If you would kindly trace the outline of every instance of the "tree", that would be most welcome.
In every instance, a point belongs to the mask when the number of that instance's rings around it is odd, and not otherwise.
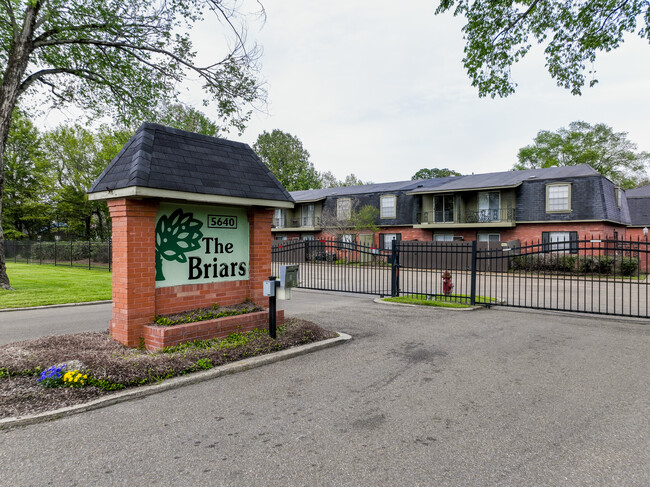
[[[242,109],[265,95],[253,75],[257,50],[247,50],[244,44],[245,32],[237,27],[242,19],[235,0],[176,0],[171,2],[114,0],[86,0],[82,2],[67,0],[0,1],[0,162],[0,202],[4,186],[4,165],[2,160],[14,110],[19,100],[27,95],[33,98],[39,93],[54,106],[73,104],[85,110],[91,115],[111,115],[122,121],[147,119],[163,101],[171,102],[179,96],[178,84],[191,73],[202,82],[207,98],[204,102],[214,101],[219,118],[241,131],[251,113]],[[193,23],[203,18],[205,10],[212,12],[233,34],[233,49],[203,67],[194,62],[195,54],[189,34]],[[4,237],[0,224],[0,287],[11,290],[4,262]]]
[[[203,113],[191,107],[181,103],[166,104],[161,108],[157,117],[155,120],[164,125],[187,131],[215,137],[219,135],[222,130],[216,123],[211,120]]]
[[[440,178],[452,176],[461,176],[461,174],[453,170],[446,168],[441,169],[437,168],[430,168],[432,169],[423,168],[418,171],[412,176],[411,180],[429,179],[436,178]]]
[[[340,182],[331,171],[326,171],[321,173],[320,177],[321,181],[321,188],[333,188],[341,186]]]
[[[299,138],[276,129],[269,133],[265,131],[259,135],[253,148],[260,158],[288,191],[295,191],[313,189],[319,189],[321,185],[319,174],[309,160],[309,152],[305,150]]]
[[[52,186],[51,176],[47,162],[44,156],[41,135],[33,123],[20,110],[15,110],[6,145],[5,156],[5,186],[3,206],[4,218],[7,227],[5,234],[13,239],[28,237],[33,238],[45,228],[49,227],[52,220],[51,202],[49,197]]]
[[[597,53],[609,51],[618,47],[623,42],[624,34],[637,32],[640,37],[650,39],[650,18],[646,1],[592,0],[557,1],[549,0],[441,0],[435,14],[452,11],[454,16],[464,16],[467,22],[463,29],[466,44],[463,62],[474,86],[478,88],[479,96],[496,95],[504,97],[515,92],[516,83],[511,79],[511,67],[528,53],[534,43],[544,45],[547,69],[559,86],[570,90],[572,94],[579,95],[588,77],[590,87],[597,83],[594,72],[586,68],[595,62]]]
[[[646,167],[650,160],[650,154],[645,152],[636,152],[637,145],[627,139],[627,132],[614,132],[612,128],[602,123],[591,125],[585,122],[578,121],[570,123],[568,128],[561,128],[555,132],[541,131],[537,134],[533,144],[520,149],[518,157],[519,161],[513,168],[517,170],[541,168],[556,166],[569,166],[586,163],[624,189],[634,187],[647,176]]]
[[[364,182],[358,178],[353,172],[347,176],[342,180],[338,180],[335,176],[330,170],[325,172],[321,173],[320,177],[321,183],[322,188],[327,188],[344,187],[361,185],[372,184],[370,181]]]
[[[359,209],[359,202],[355,199],[351,204],[348,218],[339,218],[336,208],[331,208],[324,210],[321,216],[321,227],[326,231],[337,236],[340,239],[342,235],[346,234],[356,236],[362,231],[369,230],[374,234],[378,229],[376,222],[379,218],[380,214],[378,209],[371,205],[365,205]]]
[[[56,223],[65,223],[70,234],[86,239],[98,238],[103,240],[110,235],[108,226],[109,214],[105,201],[90,201],[85,193],[87,189],[116,155],[130,137],[130,132],[122,130],[114,130],[103,124],[96,133],[79,125],[61,126],[43,135],[43,151],[53,176],[53,184],[50,190],[50,198],[54,206]]]

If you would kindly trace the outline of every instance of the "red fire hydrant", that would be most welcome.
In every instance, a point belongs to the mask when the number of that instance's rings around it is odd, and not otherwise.
[[[443,283],[443,294],[447,296],[449,296],[454,286],[452,282],[451,281],[451,274],[449,271],[445,271],[442,275]]]

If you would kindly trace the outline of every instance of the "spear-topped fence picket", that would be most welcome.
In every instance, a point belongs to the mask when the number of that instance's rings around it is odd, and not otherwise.
[[[506,242],[446,242],[392,241],[392,249],[380,249],[335,239],[275,241],[272,250],[273,273],[277,275],[281,264],[300,264],[300,288],[370,294],[385,296],[419,295],[434,299],[439,296],[489,306],[505,306],[639,317],[650,317],[650,291],[648,275],[650,260],[647,240],[625,240],[593,236],[589,238],[554,242],[541,241],[522,243],[518,240]]]

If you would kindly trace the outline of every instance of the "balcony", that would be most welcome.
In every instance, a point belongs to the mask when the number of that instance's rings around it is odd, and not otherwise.
[[[443,227],[444,226],[463,227],[482,226],[515,226],[515,208],[501,208],[499,209],[492,209],[474,210],[466,211],[459,217],[454,218],[453,212],[449,211],[444,211],[421,212],[417,214],[417,225],[422,227],[427,226]]]
[[[274,230],[287,229],[315,229],[320,228],[320,217],[303,217],[301,218],[274,218],[272,223],[272,227]]]

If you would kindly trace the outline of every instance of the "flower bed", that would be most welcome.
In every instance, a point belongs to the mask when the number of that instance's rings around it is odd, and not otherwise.
[[[190,341],[226,337],[232,333],[252,331],[257,328],[268,327],[268,310],[255,312],[190,323],[180,324],[172,326],[161,326],[154,324],[144,325],[144,345],[149,350],[158,350]],[[276,322],[279,326],[284,323],[284,310],[279,310],[276,314]]]

